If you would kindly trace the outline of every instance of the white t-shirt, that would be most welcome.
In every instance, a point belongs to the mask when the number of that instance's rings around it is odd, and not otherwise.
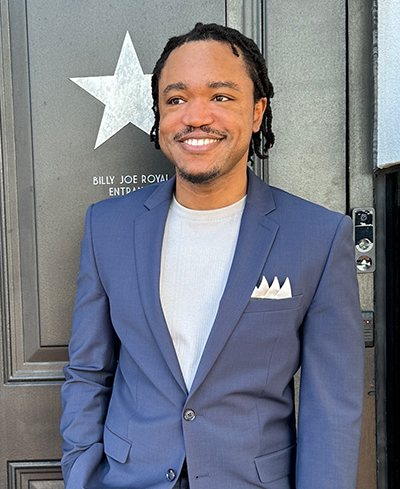
[[[163,241],[160,280],[160,295],[162,307],[188,391],[191,386],[218,310],[220,300],[226,285],[234,254],[246,197],[239,201],[224,208],[202,211],[189,209],[181,205],[173,198],[167,218]]]

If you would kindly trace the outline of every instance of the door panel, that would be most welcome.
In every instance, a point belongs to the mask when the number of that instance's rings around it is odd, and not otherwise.
[[[309,0],[300,3],[294,0],[279,2],[271,0],[266,2],[266,17],[267,21],[266,36],[268,66],[271,79],[275,86],[275,93],[273,101],[274,127],[277,142],[269,155],[269,179],[270,183],[312,201],[341,212],[346,212],[346,23],[346,0],[332,2],[328,0]]]

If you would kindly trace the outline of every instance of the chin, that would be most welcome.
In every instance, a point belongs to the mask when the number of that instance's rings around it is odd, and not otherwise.
[[[179,172],[180,177],[189,182],[195,184],[200,184],[209,182],[213,180],[219,176],[219,169],[214,169],[207,172],[200,172],[196,173],[188,172],[183,169],[178,169],[178,174]]]

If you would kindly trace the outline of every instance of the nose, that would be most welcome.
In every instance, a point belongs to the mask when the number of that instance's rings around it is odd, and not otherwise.
[[[182,121],[186,126],[199,127],[212,124],[214,118],[212,113],[212,109],[210,105],[210,101],[202,99],[193,99],[185,104],[185,111],[182,118]]]

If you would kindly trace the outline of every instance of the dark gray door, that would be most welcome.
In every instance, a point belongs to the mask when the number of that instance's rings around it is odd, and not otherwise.
[[[59,465],[61,442],[58,430],[60,413],[59,388],[62,381],[62,367],[67,359],[67,348],[85,209],[92,202],[128,191],[171,176],[171,166],[149,141],[149,129],[146,85],[156,60],[168,37],[189,29],[197,21],[225,23],[226,13],[225,0],[209,0],[198,2],[154,0],[150,2],[120,0],[113,2],[100,0],[70,1],[52,0],[14,1],[2,0],[0,4],[1,34],[1,71],[2,255],[2,376],[0,390],[0,486],[20,489],[57,489],[62,487]],[[129,80],[119,77],[118,68],[131,65],[136,55],[139,60],[132,75],[144,88],[132,107],[132,114],[120,113],[126,100],[118,99],[118,89],[112,82],[129,88]],[[78,86],[78,77],[82,86],[87,80],[97,98]],[[116,122],[112,116],[119,112]]]

